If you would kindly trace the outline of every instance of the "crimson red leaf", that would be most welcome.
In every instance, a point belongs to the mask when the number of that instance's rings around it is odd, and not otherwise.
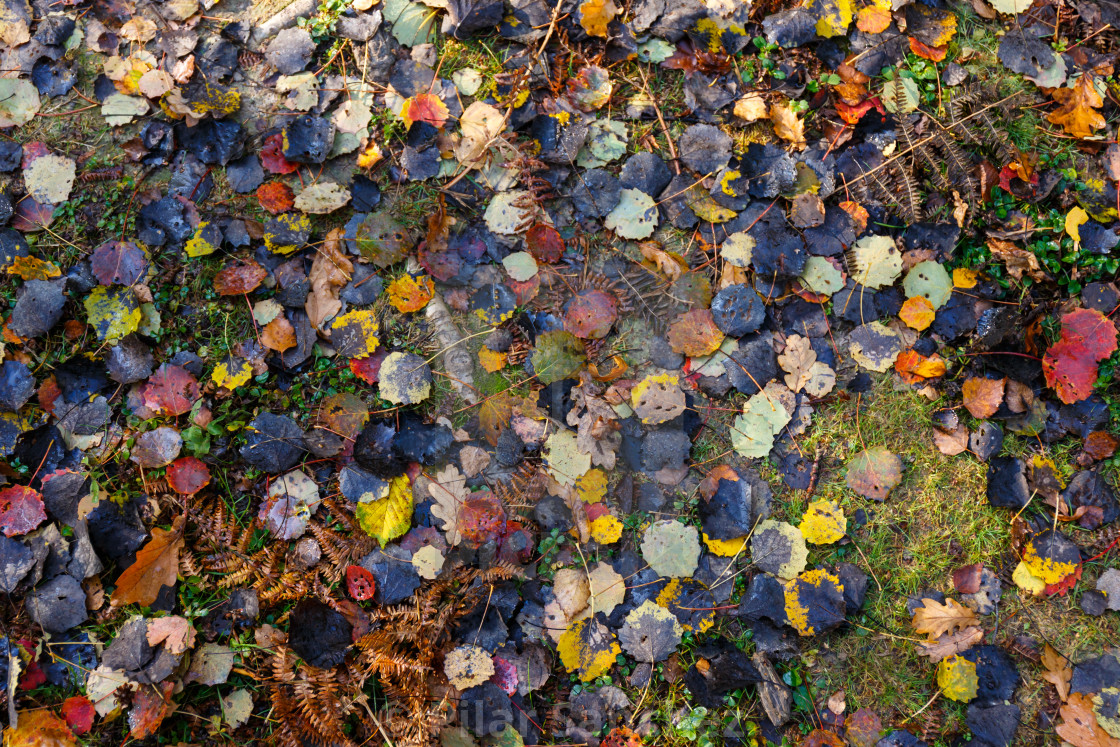
[[[259,155],[263,167],[272,174],[290,174],[298,170],[298,164],[291,163],[282,155],[283,145],[283,133],[277,133],[266,139]]]
[[[1049,349],[1043,359],[1042,366],[1047,385],[1054,389],[1063,402],[1069,404],[1086,399],[1091,395],[1098,373],[1098,368],[1089,349],[1080,341],[1066,339],[1064,337]]]
[[[95,713],[94,705],[88,698],[79,695],[71,697],[64,701],[61,707],[61,714],[69,727],[75,734],[81,735],[89,732],[93,724]]]
[[[346,581],[349,594],[357,601],[369,600],[374,596],[376,589],[376,580],[370,571],[358,565],[349,565],[346,570]]]
[[[195,457],[183,457],[170,464],[166,471],[166,478],[168,483],[176,492],[186,495],[191,495],[198,492],[210,482],[210,473],[206,464]]]
[[[381,365],[388,354],[388,350],[380,346],[373,354],[361,359],[351,358],[349,364],[351,371],[359,378],[369,384],[378,384]]]
[[[536,224],[528,230],[525,239],[528,250],[536,260],[546,263],[555,263],[560,259],[565,249],[564,241],[557,230],[552,226],[545,224]]]
[[[1062,317],[1062,340],[1080,340],[1095,362],[1099,362],[1109,357],[1117,348],[1117,329],[1112,321],[1096,310],[1083,308],[1076,310]]]
[[[27,533],[47,519],[41,494],[37,491],[25,486],[12,486],[0,491],[0,529],[9,537]]]
[[[189,412],[200,395],[199,382],[184,368],[177,365],[164,364],[150,377],[143,391],[143,400],[146,407],[160,414],[176,416]]]

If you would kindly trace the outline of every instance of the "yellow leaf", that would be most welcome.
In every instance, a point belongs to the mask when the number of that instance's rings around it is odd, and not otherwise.
[[[139,305],[131,289],[126,287],[116,287],[98,286],[91,291],[84,301],[89,323],[94,327],[100,340],[112,343],[138,330],[142,315]]]
[[[954,287],[962,289],[969,289],[974,287],[978,284],[979,273],[975,270],[964,268],[956,268],[953,272],[953,283]]]
[[[611,20],[619,13],[619,9],[612,0],[587,0],[580,5],[580,24],[589,35],[604,38],[608,37],[608,26]]]
[[[605,514],[591,521],[590,526],[591,537],[596,542],[603,545],[608,545],[616,542],[621,538],[623,529],[623,524],[614,516],[610,514]]]
[[[1089,220],[1089,217],[1085,210],[1079,206],[1075,206],[1066,214],[1064,224],[1065,232],[1078,244],[1081,240],[1079,230],[1080,226]]]
[[[500,370],[507,364],[508,358],[508,353],[493,351],[483,345],[478,354],[480,366],[489,373],[494,373]]]
[[[833,544],[846,534],[846,520],[842,508],[833,500],[819,500],[810,504],[802,518],[799,528],[807,541],[814,544]]]
[[[774,131],[777,136],[792,143],[800,149],[805,146],[804,122],[798,118],[789,103],[783,105],[771,104],[769,115],[773,125]]]
[[[575,482],[576,489],[581,499],[584,503],[592,504],[601,502],[605,496],[608,482],[606,473],[598,468],[592,468]]]
[[[31,256],[18,256],[8,265],[7,272],[18,276],[25,281],[34,280],[46,280],[61,276],[60,268],[54,263]]]
[[[355,512],[361,527],[368,535],[376,539],[383,547],[390,541],[406,533],[410,529],[413,506],[413,497],[411,485],[407,476],[402,475],[394,478],[390,483],[389,494],[386,498],[359,504]]]
[[[208,222],[200,222],[194,234],[186,243],[184,247],[185,254],[189,257],[194,258],[209,255],[216,251],[219,248],[206,239],[207,232],[203,230],[209,225]]]
[[[976,697],[978,686],[978,679],[974,663],[957,655],[953,655],[942,660],[938,666],[937,679],[938,685],[947,698],[966,703]]]
[[[383,157],[383,152],[379,145],[371,138],[357,157],[357,166],[361,169],[369,169],[376,165]]]
[[[756,121],[767,116],[767,106],[763,96],[759,93],[749,93],[737,101],[734,106],[733,112],[735,116],[748,122]]]
[[[1020,562],[1015,569],[1012,576],[1012,580],[1020,589],[1029,593],[1035,596],[1039,596],[1044,592],[1047,585],[1046,582],[1032,574],[1030,569],[1025,562]]]

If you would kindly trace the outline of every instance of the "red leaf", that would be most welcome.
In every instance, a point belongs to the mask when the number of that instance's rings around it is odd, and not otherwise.
[[[1083,566],[1079,564],[1074,571],[1057,583],[1047,585],[1044,590],[1045,596],[1054,596],[1052,595],[1064,596],[1075,586],[1080,579],[1083,571]]]
[[[849,105],[842,102],[836,102],[836,108],[838,113],[842,120],[848,124],[856,124],[869,111],[874,108],[883,113],[885,112],[877,97],[873,97],[854,105]]]
[[[95,709],[93,703],[87,698],[83,696],[72,696],[63,702],[61,708],[61,714],[69,727],[75,734],[81,735],[89,732],[92,727],[95,715]]]
[[[47,519],[41,494],[37,491],[25,486],[12,486],[0,491],[0,527],[6,536],[11,537],[29,532]]]
[[[1096,363],[1108,358],[1117,348],[1117,329],[1113,322],[1098,311],[1082,307],[1062,317],[1062,340],[1074,339],[1081,342]]]
[[[915,55],[934,62],[939,62],[945,59],[948,47],[947,45],[941,46],[929,46],[910,36],[909,41],[911,50]]]
[[[200,395],[199,382],[184,368],[177,365],[164,364],[150,377],[143,391],[143,402],[146,407],[160,414],[176,416],[189,412]]]
[[[403,109],[402,117],[405,122],[406,127],[410,127],[413,123],[424,122],[436,128],[442,128],[448,118],[449,112],[447,107],[436,95],[429,93],[420,93],[406,100]]]
[[[530,228],[525,237],[527,248],[530,253],[536,260],[546,263],[555,263],[561,258],[565,249],[564,240],[553,226],[537,223]]]
[[[241,263],[233,264],[220,271],[213,280],[213,286],[220,295],[238,295],[251,292],[257,288],[268,274],[264,268],[254,261],[250,259]]]
[[[459,509],[458,526],[464,539],[476,546],[480,546],[488,541],[496,539],[506,531],[506,515],[501,502],[492,492],[485,490],[473,493],[464,500]]]
[[[355,600],[364,601],[373,598],[376,590],[376,581],[371,572],[359,565],[349,565],[346,570],[346,582],[349,593]]]
[[[281,132],[267,138],[259,154],[262,165],[269,172],[275,174],[290,174],[298,170],[298,164],[291,163],[282,155],[283,143],[283,136]]]
[[[605,337],[618,317],[618,303],[616,298],[603,290],[590,289],[581,292],[572,298],[567,305],[564,316],[564,328],[575,336],[584,339],[601,339]]]
[[[291,189],[287,184],[277,181],[273,181],[261,185],[256,191],[258,201],[262,208],[275,215],[291,210],[294,205],[294,195]]]
[[[506,659],[499,656],[496,656],[492,659],[495,671],[489,680],[498,686],[509,695],[513,695],[516,692],[519,680],[516,665]]]
[[[200,490],[210,482],[210,473],[206,464],[195,457],[183,457],[170,464],[166,471],[166,478],[168,483],[176,492],[186,495],[192,495]]]
[[[102,285],[109,286],[114,284],[131,285],[142,278],[148,266],[148,256],[134,243],[111,240],[96,248],[91,258],[91,271]]]
[[[351,371],[360,379],[369,384],[374,384],[378,383],[381,364],[388,355],[388,350],[380,346],[375,352],[366,358],[358,359],[351,358],[349,364]]]
[[[25,671],[20,675],[19,684],[20,689],[29,691],[35,689],[47,681],[47,677],[35,656],[35,646],[33,641],[24,639],[19,641],[18,644],[25,652],[27,661]]]
[[[173,711],[174,707],[171,699],[175,686],[175,682],[167,681],[154,686],[140,688],[133,694],[132,705],[129,715],[130,736],[135,739],[142,739],[156,733],[165,717]]]
[[[1085,345],[1078,341],[1067,341],[1064,337],[1049,349],[1043,359],[1042,366],[1046,382],[1057,394],[1064,403],[1071,404],[1088,398],[1092,393],[1098,374],[1098,367]]]

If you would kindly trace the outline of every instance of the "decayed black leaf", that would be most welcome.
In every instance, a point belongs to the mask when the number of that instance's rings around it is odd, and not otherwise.
[[[298,462],[304,450],[303,432],[295,421],[288,417],[265,412],[257,416],[246,428],[246,443],[241,447],[240,454],[247,462],[261,470],[274,474],[288,470]]]
[[[724,366],[732,384],[740,393],[750,395],[758,392],[778,376],[777,355],[773,349],[772,335],[764,332],[740,339],[738,350],[730,354]]]
[[[579,211],[587,215],[598,217],[605,217],[619,203],[622,186],[619,180],[607,171],[600,169],[591,169],[575,176],[575,183],[571,191],[573,203]]]
[[[994,705],[1013,700],[1015,691],[1021,682],[1021,678],[1014,661],[1003,648],[992,645],[975,646],[959,655],[975,664],[978,681],[977,697],[971,702],[980,706]]]
[[[715,325],[729,337],[740,337],[758,330],[765,320],[766,309],[764,301],[753,288],[745,284],[732,284],[721,290],[716,294],[711,303],[711,309]]]
[[[292,119],[283,130],[283,156],[292,163],[311,164],[319,164],[324,162],[329,154],[334,140],[335,128],[330,120],[312,115],[301,115]]]
[[[990,505],[1002,508],[1021,509],[1031,499],[1023,461],[1015,457],[994,457],[989,463],[987,475],[987,497]]]
[[[61,319],[66,301],[62,283],[58,281],[31,280],[26,282],[22,287],[8,324],[9,328],[20,337],[33,338],[44,334],[51,330]]]
[[[311,665],[320,668],[330,668],[342,663],[348,650],[352,644],[351,637],[352,626],[343,615],[316,599],[303,599],[294,608],[290,617],[289,640],[292,649]]]
[[[700,174],[716,174],[731,158],[731,138],[716,126],[699,124],[688,127],[678,140],[678,149],[682,163]]]
[[[1077,521],[1084,529],[1094,529],[1114,521],[1120,516],[1120,505],[1111,486],[1099,472],[1085,470],[1078,473],[1071,479],[1062,496],[1070,511],[1076,512],[1083,507],[1087,509]]]
[[[13,360],[6,360],[0,367],[0,409],[16,412],[34,395],[36,386],[34,377],[24,362]]]

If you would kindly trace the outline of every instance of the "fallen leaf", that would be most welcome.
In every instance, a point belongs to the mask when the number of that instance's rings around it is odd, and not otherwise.
[[[1084,139],[1093,137],[1095,132],[1107,126],[1104,117],[1097,110],[1103,106],[1103,99],[1096,89],[1093,75],[1086,73],[1080,76],[1072,87],[1056,88],[1052,94],[1054,100],[1060,104],[1059,108],[1047,115],[1047,120],[1062,127],[1069,134],[1077,138]]]
[[[179,554],[185,545],[184,535],[185,517],[180,516],[173,523],[171,529],[152,529],[152,538],[136,554],[136,561],[124,571],[117,580],[117,585],[111,597],[111,604],[115,607],[132,604],[151,607],[163,586],[173,586],[177,578]]]
[[[980,625],[974,611],[949,598],[943,604],[932,599],[924,598],[922,607],[917,608],[913,615],[911,623],[916,632],[928,635],[931,642],[936,642],[939,637],[956,630]]]

